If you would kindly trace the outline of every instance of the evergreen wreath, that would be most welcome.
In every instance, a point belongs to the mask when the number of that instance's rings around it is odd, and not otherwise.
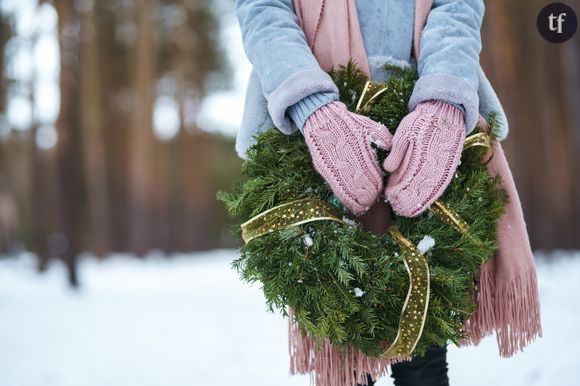
[[[241,224],[277,206],[303,199],[322,200],[333,205],[342,221],[314,221],[285,227],[253,238],[242,246],[240,257],[231,262],[243,281],[250,283],[260,281],[268,309],[272,312],[277,309],[286,317],[290,306],[302,332],[311,334],[315,341],[326,339],[341,347],[352,345],[371,357],[384,357],[387,345],[398,337],[403,307],[409,292],[410,280],[400,243],[389,233],[377,235],[362,229],[351,220],[352,216],[333,195],[329,187],[313,167],[309,152],[301,134],[286,135],[273,128],[257,137],[257,143],[248,149],[248,158],[241,168],[247,178],[231,192],[218,191],[218,199],[225,203],[230,214]],[[427,261],[430,288],[425,318],[418,339],[412,347],[412,355],[423,355],[430,345],[458,344],[465,336],[463,325],[476,308],[475,289],[480,265],[493,257],[496,247],[496,223],[504,210],[507,194],[502,188],[499,176],[491,177],[485,166],[488,149],[480,145],[464,149],[460,164],[452,181],[440,199],[465,226],[462,232],[431,209],[416,218],[401,217],[392,213],[393,225],[404,238],[419,247],[419,252]],[[381,87],[383,91],[359,112],[356,107],[365,88],[366,77],[352,62],[329,72],[339,89],[340,98],[351,111],[356,111],[382,123],[393,132],[407,112],[407,104],[417,78],[416,70],[385,66],[392,75]],[[489,118],[491,139],[496,125],[493,113]],[[379,162],[389,153],[376,147]],[[232,229],[237,238],[243,238],[240,225]],[[483,132],[479,127],[473,133]]]

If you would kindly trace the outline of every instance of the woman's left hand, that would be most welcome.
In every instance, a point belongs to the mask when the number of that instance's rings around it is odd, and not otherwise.
[[[466,133],[466,127],[463,113],[458,107],[442,101],[430,100],[421,103],[416,106],[415,110],[404,117],[394,135],[392,148],[390,153],[383,163],[383,168],[390,173],[384,194],[394,211],[399,215],[409,217],[415,217],[421,214],[435,201],[441,196],[453,177],[460,160]]]

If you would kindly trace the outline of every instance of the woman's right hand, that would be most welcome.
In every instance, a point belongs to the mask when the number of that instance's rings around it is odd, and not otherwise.
[[[306,121],[303,128],[304,136],[313,161],[314,167],[330,186],[333,192],[346,208],[356,215],[362,214],[374,204],[383,187],[383,174],[371,143],[375,143],[379,147],[389,151],[392,144],[392,135],[385,126],[367,117],[347,111],[345,103],[334,101],[323,106],[312,113]]]

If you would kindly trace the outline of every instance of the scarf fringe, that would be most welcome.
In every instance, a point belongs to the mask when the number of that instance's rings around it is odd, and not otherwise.
[[[519,271],[515,278],[507,282],[494,280],[494,261],[489,261],[482,265],[479,278],[477,308],[475,312],[465,325],[465,330],[469,337],[460,344],[463,345],[478,345],[483,338],[495,332],[500,356],[505,357],[510,357],[521,351],[538,337],[542,337],[541,318],[537,278],[535,270]],[[496,283],[506,283],[500,286]]]
[[[459,343],[463,346],[470,345],[478,345],[486,336],[491,335],[495,326],[494,303],[494,291],[495,287],[494,276],[494,260],[483,263],[480,268],[479,279],[476,288],[477,300],[476,298],[477,305],[476,309],[469,320],[465,322],[464,329],[468,337],[463,341]]]
[[[537,337],[542,337],[542,332],[540,318],[540,307],[536,274],[529,271],[526,275],[520,274],[512,281],[508,282],[506,288],[496,288],[496,301],[498,304],[496,308],[496,332],[498,345],[501,357],[509,357],[522,350]]]
[[[327,340],[317,344],[308,333],[303,336],[298,324],[294,322],[292,309],[289,308],[288,316],[289,332],[290,375],[301,374],[310,374],[310,385],[319,386],[353,386],[357,384],[367,385],[367,373],[375,380],[388,374],[388,366],[392,363],[396,363],[413,359],[409,357],[382,359],[369,357],[359,350],[353,347],[343,348],[338,347]]]

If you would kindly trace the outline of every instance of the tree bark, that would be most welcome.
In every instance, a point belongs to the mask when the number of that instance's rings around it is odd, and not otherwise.
[[[63,0],[56,3],[59,17],[58,21],[59,43],[61,54],[60,83],[60,111],[57,122],[58,141],[56,151],[56,159],[58,174],[60,206],[60,218],[59,237],[60,243],[59,252],[67,267],[69,284],[73,287],[78,287],[79,283],[77,268],[77,256],[80,251],[83,226],[83,197],[84,191],[82,183],[82,140],[80,128],[80,89],[79,58],[78,54],[80,46],[78,38],[70,30],[79,24],[79,18],[74,6],[74,0]]]

